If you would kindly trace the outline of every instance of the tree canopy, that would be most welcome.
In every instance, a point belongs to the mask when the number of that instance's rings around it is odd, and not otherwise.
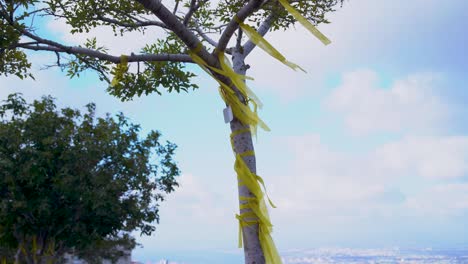
[[[243,48],[246,56],[256,46],[250,41],[246,40],[240,31],[236,33],[238,26],[237,19],[249,24],[263,36],[269,31],[286,30],[297,22],[291,14],[285,10],[278,0],[222,0],[218,1],[198,0],[175,0],[171,1],[149,0],[128,1],[124,0],[97,1],[93,0],[28,0],[14,1],[0,0],[0,75],[15,75],[21,78],[31,77],[30,70],[31,64],[28,60],[26,51],[46,51],[56,53],[57,59],[54,64],[66,71],[70,77],[78,76],[82,71],[93,70],[98,74],[100,79],[111,84],[112,76],[118,75],[118,81],[109,86],[108,91],[123,100],[129,100],[136,96],[155,92],[161,94],[161,89],[180,92],[198,88],[197,84],[191,81],[195,74],[186,68],[186,64],[194,62],[187,52],[197,48],[199,43],[203,44],[198,55],[211,66],[218,66],[217,57],[213,55],[219,51],[231,54],[234,48]],[[128,71],[128,67],[112,67],[122,61],[120,54],[109,54],[109,47],[99,46],[99,35],[78,46],[71,46],[39,34],[35,29],[34,18],[38,16],[63,19],[70,25],[72,34],[86,32],[99,27],[108,27],[117,35],[124,35],[130,32],[138,31],[144,34],[150,28],[160,29],[161,34],[149,36],[146,44],[141,50],[126,54],[124,60],[131,64],[138,64],[132,71]],[[334,11],[334,7],[344,0],[293,0],[289,3],[313,24],[328,23],[325,14]]]
[[[96,254],[100,250],[114,248],[118,245],[133,248],[136,244],[127,234],[138,229],[143,234],[150,235],[155,229],[154,223],[159,222],[158,205],[164,198],[163,194],[172,192],[177,185],[176,178],[179,174],[179,170],[173,158],[176,145],[167,141],[164,145],[160,141],[161,133],[152,130],[144,139],[139,136],[140,126],[133,124],[120,112],[115,118],[109,114],[99,118],[95,117],[95,104],[87,104],[85,113],[69,108],[57,109],[53,98],[48,96],[29,104],[18,94],[12,94],[0,106],[0,248],[0,252],[14,249],[20,255],[21,263],[45,263],[45,259],[56,259],[68,253],[91,258],[96,262],[102,254]]]

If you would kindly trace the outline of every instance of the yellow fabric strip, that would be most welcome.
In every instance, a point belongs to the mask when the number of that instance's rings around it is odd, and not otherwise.
[[[240,129],[232,132],[230,136],[232,140],[235,136],[236,136],[240,134],[250,132],[250,129],[248,128],[244,128],[246,129]]]
[[[255,174],[253,174],[259,183],[263,186],[265,195],[266,195],[270,205],[274,208],[277,208],[271,200],[267,192],[265,184],[263,178]],[[249,197],[245,197],[241,196],[240,199],[242,201],[252,199],[256,200],[258,198]],[[239,186],[246,185],[241,182],[239,185]]]
[[[299,22],[310,32],[316,37],[325,45],[327,45],[331,43],[331,41],[324,35],[314,26],[303,16],[293,7],[290,5],[288,0],[278,0],[289,13]]]
[[[244,213],[239,214],[241,215],[237,215],[237,218],[241,220],[243,225],[246,226],[250,226],[259,223],[257,219],[254,219],[257,217],[255,213],[253,212],[246,212]],[[243,218],[250,218],[250,220],[246,220]]]
[[[120,63],[116,65],[116,66],[114,69],[114,77],[111,83],[111,87],[113,87],[117,85],[123,78],[123,76],[128,70],[128,57],[125,55],[121,55],[120,59]]]
[[[260,100],[248,87],[244,81],[243,75],[241,75],[235,72],[230,64],[228,59],[225,57],[224,53],[220,52],[218,56],[219,56],[219,60],[225,76],[230,78],[233,82],[236,87],[240,90],[244,97],[252,99],[254,103],[256,103],[260,108],[264,107]]]
[[[263,178],[257,175],[255,175],[255,176],[257,180],[263,187],[268,200],[270,205],[274,208],[276,208],[276,207],[273,203],[268,195],[265,184]]]
[[[263,200],[261,200],[257,202],[248,202],[246,203],[250,206],[249,208],[254,212],[255,216],[259,218],[259,222],[261,225],[267,227],[271,232],[272,226],[272,225],[269,219],[268,211],[267,210]],[[263,206],[262,204],[263,201]]]
[[[33,235],[32,241],[32,245],[33,259],[34,263],[37,263],[37,239],[36,235]]]
[[[249,129],[242,129],[235,131],[231,135],[231,142],[234,152],[234,137],[242,133],[256,131],[257,125],[268,131],[270,130],[257,115],[257,106],[261,106],[261,103],[247,86],[244,81],[246,78],[234,72],[227,59],[225,58],[223,53],[219,53],[219,58],[221,69],[211,67],[197,55],[201,47],[200,43],[196,48],[188,53],[196,63],[220,84],[220,94],[222,98],[231,108],[235,117],[243,124],[249,126]],[[253,199],[245,199],[246,203],[240,205],[240,209],[251,209],[236,216],[239,221],[239,247],[242,247],[242,229],[255,224],[259,224],[259,239],[268,264],[281,264],[281,260],[271,237],[272,225],[269,219],[268,211],[264,199],[264,194],[260,186],[259,182],[264,185],[263,180],[258,176],[252,173],[243,160],[240,154],[236,154],[236,161],[234,167],[238,176],[239,182],[245,185],[254,196]],[[253,112],[249,106],[240,101],[233,89],[215,77],[212,72],[220,74],[229,78],[245,97],[248,100],[253,104],[254,110]],[[249,151],[241,154],[245,155],[254,155],[253,151]],[[251,218],[248,220],[243,218]]]
[[[301,70],[306,73],[306,71],[296,64],[289,61],[275,48],[262,36],[255,30],[253,28],[246,24],[241,21],[235,16],[234,18],[239,25],[243,32],[247,35],[249,39],[259,47],[269,54],[271,56],[278,60],[289,67],[294,70]]]
[[[255,137],[256,141],[257,139],[257,128],[256,126],[252,126],[251,129],[252,136]],[[248,101],[253,104],[254,110],[254,114],[257,115],[258,115],[257,110],[257,104],[253,101]]]
[[[255,214],[251,212],[247,212],[245,213],[240,214],[242,215],[237,215],[236,213],[236,217],[239,221],[239,226],[238,247],[241,248],[242,248],[242,240],[243,242],[242,235],[242,231],[243,227],[250,226],[257,224],[258,224],[258,221],[256,220],[247,221],[243,218],[250,217],[255,217]]]
[[[234,115],[241,123],[255,127],[258,125],[263,129],[267,131],[270,131],[269,127],[260,119],[256,113],[252,111],[249,107],[241,102],[231,87],[230,87],[215,77],[211,73],[208,69],[212,70],[230,78],[231,78],[234,84],[238,84],[243,83],[241,75],[235,73],[231,67],[231,72],[225,72],[228,67],[226,63],[222,62],[220,63],[226,68],[222,70],[218,69],[214,70],[215,68],[211,67],[196,54],[196,50],[197,51],[201,44],[194,50],[189,52],[189,54],[195,62],[220,84],[221,94],[222,99],[231,107]],[[224,54],[221,54],[219,58],[223,58]],[[245,92],[250,91],[244,89]],[[230,74],[234,72],[234,75]],[[244,87],[240,84],[240,87]]]
[[[254,201],[254,202],[259,200],[255,197],[240,196],[239,199],[241,201],[250,201],[250,202]]]
[[[255,154],[256,153],[252,150],[248,151],[242,153],[240,153],[238,154],[242,157],[249,156],[254,156]]]
[[[246,209],[250,208],[250,205],[248,204],[240,204],[239,207],[239,209],[243,210],[241,209]]]
[[[264,226],[260,225],[259,228],[259,237],[261,246],[264,253],[266,263],[277,264],[281,264],[282,262],[281,258],[277,250],[273,240],[268,230],[267,229],[266,231]]]
[[[27,257],[27,253],[23,243],[22,242],[19,246],[21,251],[25,257],[26,255]]]
[[[200,57],[196,54],[201,50],[203,44],[199,43],[195,49],[188,52],[188,53],[194,61],[196,63],[201,66],[203,65],[204,68],[208,68],[219,74],[223,75],[228,77],[224,71],[225,70],[220,69],[210,66]],[[254,80],[253,78],[245,75],[236,74],[239,75],[235,78],[239,78],[243,80],[247,79],[250,80]],[[209,74],[213,77],[211,73]],[[221,53],[219,54],[223,54],[225,53]]]
[[[234,115],[242,124],[249,125],[253,127],[259,126],[266,131],[270,131],[270,128],[246,105],[239,101],[239,99],[235,93],[230,87],[223,83],[219,82],[224,92],[226,103],[231,106]]]
[[[236,158],[235,169],[237,173],[239,180],[244,183],[244,184],[255,197],[248,197],[242,196],[239,198],[241,202],[240,209],[251,209],[248,211],[236,216],[239,221],[239,228],[241,229],[249,224],[256,223],[258,222],[259,226],[259,240],[267,263],[272,264],[281,264],[282,262],[270,234],[272,231],[272,225],[270,221],[268,211],[264,199],[264,194],[260,187],[259,178],[263,185],[263,179],[260,177],[252,173],[243,160],[240,154],[236,154]],[[243,219],[247,217],[254,217],[259,220],[254,221],[252,220],[248,222]],[[242,240],[240,237],[239,244],[242,247]],[[241,231],[238,233],[241,235]]]
[[[242,248],[243,244],[242,241],[243,243],[243,238],[242,233],[243,223],[241,222],[242,220],[239,215],[236,214],[236,218],[239,220],[239,224],[238,241],[238,248]]]
[[[236,156],[235,168],[236,174],[237,172],[238,177],[250,191],[255,197],[259,200],[263,198],[263,193],[257,180],[250,171],[249,169],[238,153]]]
[[[225,76],[230,78],[234,84],[248,101],[253,105],[254,109],[252,115],[258,117],[257,111],[257,107],[262,108],[263,105],[259,98],[252,92],[246,84],[243,79],[239,78],[239,76],[243,76],[238,74],[233,70],[229,61],[224,54],[225,53],[219,52],[219,59],[222,69],[224,70]],[[256,137],[257,133],[257,129],[256,125],[251,124],[252,130],[252,135]],[[260,119],[260,125],[265,130],[269,131],[268,127],[265,128],[263,123]],[[247,108],[251,111],[248,105]],[[224,95],[223,98],[227,98]]]

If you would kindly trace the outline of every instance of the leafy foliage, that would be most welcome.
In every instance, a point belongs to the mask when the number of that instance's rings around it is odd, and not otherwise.
[[[191,82],[191,78],[195,76],[193,73],[185,71],[185,64],[174,62],[143,62],[144,68],[142,71],[138,68],[137,72],[129,72],[127,67],[118,65],[114,68],[112,73],[121,80],[118,84],[109,87],[107,92],[119,98],[123,101],[130,100],[135,96],[139,97],[143,94],[147,95],[153,92],[160,94],[159,87],[164,87],[169,92],[175,91],[178,93],[182,90],[188,92],[189,88],[198,89],[197,85]],[[142,50],[142,54],[176,53],[183,52],[184,45],[171,33],[166,40],[158,40],[156,44],[146,45]]]
[[[75,58],[65,65],[58,65],[67,70],[67,74],[70,78],[79,77],[81,73],[89,69],[91,69],[97,72],[101,81],[108,79],[105,73],[109,71],[110,62],[105,61],[89,56],[80,55],[76,55]],[[99,51],[106,54],[108,49],[102,46],[97,46],[97,42],[96,38],[91,38],[93,39],[88,39],[84,46],[86,48],[94,50]]]
[[[49,247],[58,256],[72,251],[79,255],[87,256],[92,260],[96,248],[108,252],[112,257],[117,253],[106,250],[116,245],[132,248],[135,244],[126,234],[137,229],[143,234],[150,235],[155,229],[153,222],[159,222],[158,203],[163,201],[163,194],[172,192],[177,185],[176,178],[179,174],[179,170],[173,159],[176,146],[168,141],[165,145],[160,143],[160,133],[152,130],[143,140],[138,137],[140,126],[132,124],[121,112],[114,118],[108,114],[103,118],[95,118],[95,104],[87,104],[85,113],[69,108],[58,110],[52,97],[47,97],[28,105],[19,94],[12,94],[0,107],[0,244],[7,249],[26,247],[28,254],[23,256],[25,260],[43,256]],[[41,253],[34,254],[33,245],[37,245]]]
[[[93,28],[101,26],[110,26],[116,35],[120,33],[121,35],[126,32],[137,31],[141,31],[145,28],[130,25],[136,25],[135,17],[151,14],[146,10],[137,1],[115,0],[106,1],[92,0],[49,0],[43,2],[48,5],[50,13],[57,17],[65,17],[67,20],[67,24],[73,27],[71,33],[79,33],[88,32]],[[105,18],[110,18],[114,21],[117,21],[121,24],[131,26],[122,27],[111,22],[106,21]]]
[[[29,72],[31,65],[27,60],[27,55],[23,50],[46,50],[58,54],[57,64],[70,78],[79,77],[82,72],[89,70],[96,72],[100,80],[110,83],[114,73],[121,74],[118,84],[108,87],[109,93],[125,101],[137,96],[146,95],[155,92],[161,95],[164,88],[167,92],[176,92],[194,90],[199,87],[192,82],[195,74],[187,68],[184,62],[146,60],[130,63],[130,69],[110,65],[119,63],[115,60],[110,62],[92,55],[85,55],[70,51],[69,47],[62,43],[41,39],[33,39],[33,44],[20,43],[20,37],[32,38],[25,33],[36,34],[33,23],[35,16],[48,17],[65,21],[71,28],[70,34],[92,32],[94,28],[110,27],[116,36],[137,31],[143,34],[150,28],[160,28],[160,34],[155,38],[149,38],[140,54],[187,54],[185,46],[165,24],[137,1],[117,0],[102,1],[94,0],[24,0],[16,1],[0,0],[0,74],[9,75],[14,74],[20,78],[33,77]],[[239,10],[249,2],[248,0],[222,0],[218,1],[198,0],[175,0],[162,2],[166,7],[172,9],[174,16],[205,44],[211,53],[215,50],[214,44],[226,28],[228,23]],[[248,23],[257,28],[267,17],[271,19],[270,31],[290,29],[297,21],[275,0],[263,1],[262,6],[247,18]],[[345,0],[290,0],[291,4],[314,24],[327,23],[326,14],[334,11],[334,7]],[[99,35],[78,46],[91,51],[107,54],[107,47],[98,46]],[[66,53],[71,55],[64,63],[59,60]],[[213,41],[207,39],[208,34]]]
[[[0,76],[3,75],[7,76],[13,74],[22,79],[26,77],[34,78],[29,72],[31,65],[28,61],[25,53],[15,48],[9,48],[14,43],[19,42],[20,37],[20,33],[7,23],[4,18],[0,17]]]
[[[263,7],[247,18],[247,21],[253,23],[257,28],[269,15],[273,16],[271,31],[275,31],[281,29],[286,30],[295,24],[295,19],[276,1],[268,1]],[[315,24],[326,23],[330,22],[325,18],[325,14],[334,11],[334,7],[339,3],[343,3],[344,0],[301,0],[297,1],[290,1],[292,6],[296,9],[309,20]],[[223,23],[228,23],[232,18],[233,14],[237,13],[248,1],[246,0],[238,0],[232,1],[225,0],[220,1],[214,12],[218,18]]]

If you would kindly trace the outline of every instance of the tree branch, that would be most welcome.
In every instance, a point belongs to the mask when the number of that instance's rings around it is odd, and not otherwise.
[[[141,4],[147,9],[157,16],[160,20],[166,24],[168,28],[176,34],[182,42],[184,42],[189,49],[195,50],[201,42],[194,33],[181,23],[177,17],[162,4],[161,0],[134,0]],[[217,59],[204,48],[203,48],[197,53],[201,58],[210,65],[215,67],[218,63]]]
[[[176,2],[173,10],[173,14],[176,14],[177,10],[178,10],[179,4],[181,0],[177,0],[174,2]]]
[[[238,27],[237,19],[241,21],[243,21],[263,4],[264,1],[260,0],[250,0],[245,6],[241,8],[228,24],[226,28],[221,36],[217,47],[217,51],[220,52],[224,52],[225,49],[232,36],[239,26]]]
[[[31,17],[29,16],[34,15],[38,13],[43,11],[47,11],[49,9],[47,8],[40,8],[42,9],[38,9],[24,14],[20,16],[16,17],[16,20],[22,20],[27,17]]]
[[[189,21],[191,18],[194,12],[198,9],[199,5],[198,3],[197,5],[197,0],[191,0],[189,11],[187,13],[184,18],[183,23],[184,26],[187,26]]]
[[[101,21],[117,25],[122,27],[133,28],[148,26],[155,26],[160,27],[166,29],[168,29],[166,25],[164,23],[157,21],[139,21],[131,23],[128,23],[122,22],[118,20],[102,16],[101,14],[98,14],[97,17]]]
[[[194,22],[195,26],[194,28],[196,32],[197,31],[202,38],[214,47],[215,47],[219,44],[216,41],[211,38],[201,29],[199,24],[197,20],[195,18]]]
[[[64,52],[76,55],[84,55],[114,63],[120,63],[120,56],[113,56],[99,51],[81,47],[67,46],[51,40],[40,37],[17,25],[14,21],[10,20],[4,12],[0,12],[0,16],[6,18],[10,25],[24,35],[34,40],[38,43],[44,45],[31,45],[24,43],[18,47],[31,50],[40,50],[58,52]],[[193,62],[190,56],[185,54],[151,54],[133,55],[128,56],[128,62],[149,61],[161,61],[184,62]]]
[[[238,32],[236,43],[236,46],[235,46],[237,50],[240,50],[241,46],[242,36],[243,34],[241,33],[243,33],[241,29],[239,27]]]
[[[80,60],[83,61],[88,67],[94,70],[100,74],[101,78],[107,82],[109,85],[111,82],[108,77],[107,77],[105,72],[100,68],[93,65],[92,62],[87,59],[83,57],[77,57],[79,61]]]
[[[98,51],[80,47],[67,47],[63,48],[50,45],[23,45],[19,47],[30,50],[41,51],[50,51],[62,53],[67,53],[77,55],[83,55],[114,63],[120,63],[120,56],[115,56],[104,53]],[[193,63],[193,61],[189,55],[185,54],[143,54],[137,55],[133,54],[127,57],[129,62],[139,62],[150,61],[154,62],[161,61],[180,62]]]

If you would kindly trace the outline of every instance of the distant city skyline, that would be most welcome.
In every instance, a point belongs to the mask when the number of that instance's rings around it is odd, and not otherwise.
[[[415,249],[401,249],[397,248],[377,249],[379,248],[369,249],[333,248],[298,249],[281,252],[283,264],[344,264],[397,263],[426,264],[463,264],[468,263],[468,246],[463,249],[433,249],[429,248]],[[226,253],[210,260],[207,258],[203,259],[201,255],[209,255],[211,252],[199,252],[199,256],[185,257],[183,252],[180,252],[180,257],[173,256],[180,261],[171,261],[164,259],[154,262],[149,261],[138,263],[145,264],[181,264],[224,263],[240,263],[242,259],[242,255],[233,256]]]

